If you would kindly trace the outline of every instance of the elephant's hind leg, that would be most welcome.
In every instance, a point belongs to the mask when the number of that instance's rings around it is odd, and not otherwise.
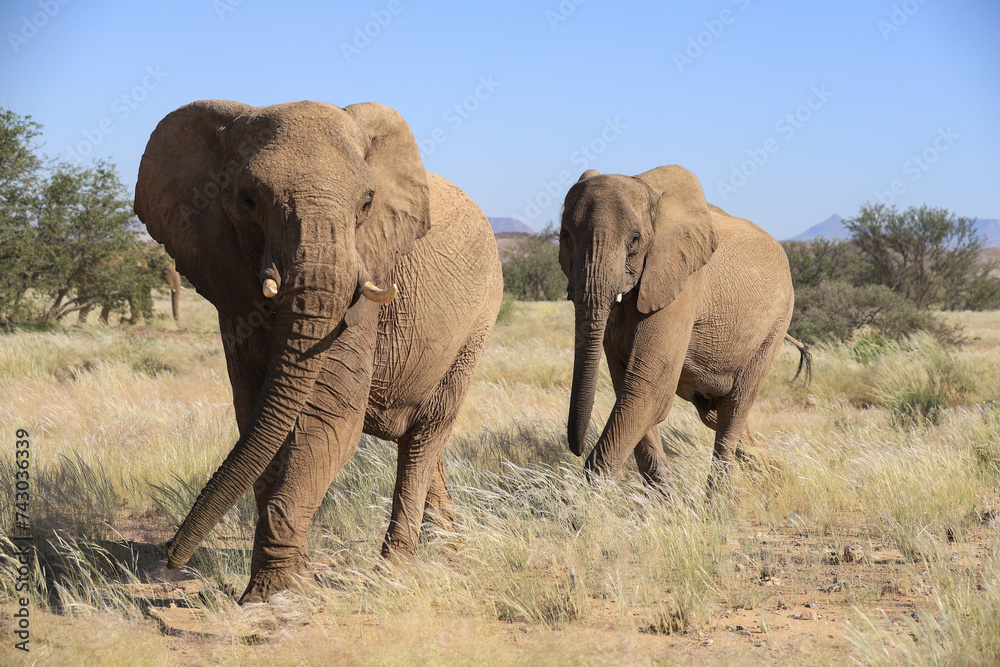
[[[756,472],[760,472],[762,468],[762,452],[749,430],[744,429],[739,438],[735,447],[734,454],[735,460]],[[714,431],[717,430],[718,417],[714,398],[703,395],[696,391],[692,402],[697,409],[701,422]]]
[[[750,446],[744,449],[744,455],[750,452],[750,459],[761,460],[759,449],[747,430],[748,416],[784,336],[772,333],[763,341],[756,354],[740,371],[734,379],[732,390],[726,395],[714,399],[716,430],[715,447],[713,453],[712,466],[707,485],[707,495],[709,500],[728,483],[732,464],[742,442]]]
[[[390,523],[382,546],[382,555],[387,558],[408,557],[415,554],[425,508],[441,522],[452,522],[455,516],[452,499],[448,492],[442,457],[459,411],[466,395],[476,366],[482,354],[490,329],[486,328],[468,340],[456,357],[455,361],[434,390],[422,403],[411,426],[399,441],[396,482]]]

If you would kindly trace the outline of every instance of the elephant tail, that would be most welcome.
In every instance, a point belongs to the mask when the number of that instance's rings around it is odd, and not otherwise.
[[[797,370],[789,384],[794,384],[802,374],[803,377],[803,386],[808,387],[811,382],[812,374],[812,356],[806,345],[786,333],[784,338],[795,346],[800,351],[800,360]]]

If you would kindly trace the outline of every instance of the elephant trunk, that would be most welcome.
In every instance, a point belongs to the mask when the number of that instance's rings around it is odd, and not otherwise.
[[[610,308],[610,300],[594,305],[589,305],[578,302],[576,306],[575,345],[574,365],[567,433],[569,447],[576,456],[582,456],[592,412],[604,336]]]
[[[261,474],[279,450],[298,417],[323,365],[324,354],[344,317],[350,299],[357,288],[356,283],[336,292],[298,287],[309,275],[298,275],[289,282],[276,318],[275,342],[267,372],[248,428],[202,491],[174,537],[167,545],[168,568],[184,565],[207,535]],[[311,275],[316,267],[300,272]]]

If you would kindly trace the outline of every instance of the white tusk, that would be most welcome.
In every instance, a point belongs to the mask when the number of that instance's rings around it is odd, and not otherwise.
[[[622,293],[619,293],[616,298],[616,302],[620,303],[622,301],[623,295]]]
[[[268,277],[263,283],[262,290],[265,297],[270,299],[277,295],[278,291],[278,287],[276,281]]]
[[[383,305],[389,303],[396,296],[398,289],[397,285],[393,284],[389,287],[385,289],[380,289],[370,281],[366,281],[362,287],[362,295],[372,301]]]

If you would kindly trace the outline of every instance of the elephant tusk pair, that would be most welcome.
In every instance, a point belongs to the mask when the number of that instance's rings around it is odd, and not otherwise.
[[[375,284],[370,281],[366,281],[361,288],[362,295],[374,302],[380,304],[387,304],[396,296],[398,289],[397,285],[393,284],[389,287],[385,289],[378,288]],[[275,280],[268,278],[263,282],[262,289],[263,295],[269,299],[275,297],[278,292],[278,287]]]

